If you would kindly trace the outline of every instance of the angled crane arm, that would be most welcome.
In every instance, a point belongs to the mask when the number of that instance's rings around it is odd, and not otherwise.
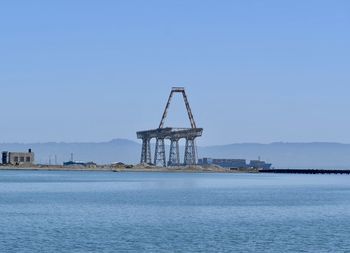
[[[163,128],[164,127],[164,123],[167,116],[168,112],[171,102],[172,98],[174,93],[182,93],[185,104],[190,122],[192,128],[196,128],[196,124],[190,107],[186,93],[184,88],[182,87],[173,87],[168,99],[163,115],[160,123],[159,128]]]
[[[188,115],[191,125],[192,128],[196,128],[196,124],[191,110],[188,100],[185,90],[183,90],[182,93],[183,97],[186,107]]]
[[[167,116],[170,105],[174,91],[172,90],[169,96],[164,112],[160,123],[159,128],[163,128],[164,127],[164,123]]]

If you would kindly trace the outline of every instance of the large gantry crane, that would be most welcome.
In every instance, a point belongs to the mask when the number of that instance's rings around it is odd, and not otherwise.
[[[157,129],[137,132],[137,138],[142,140],[141,163],[152,164],[158,166],[178,166],[182,165],[186,166],[197,164],[197,154],[195,140],[198,137],[202,136],[203,130],[202,128],[197,128],[188,100],[184,87],[173,87],[169,96],[161,121]],[[168,114],[169,109],[174,93],[180,93],[182,94],[187,111],[191,126],[191,128],[183,128],[163,127]],[[180,139],[185,139],[186,141],[184,160],[183,165],[180,161],[179,142]],[[170,153],[168,162],[166,162],[165,143],[166,139],[170,140]],[[154,162],[152,163],[151,144],[150,143],[154,137],[156,140]]]

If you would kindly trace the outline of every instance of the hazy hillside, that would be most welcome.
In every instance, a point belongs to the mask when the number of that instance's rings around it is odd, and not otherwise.
[[[326,143],[285,143],[257,144],[252,143],[248,144],[235,144],[218,146],[198,147],[199,157],[226,158],[233,158],[256,159],[260,156],[262,159],[272,163],[275,167],[294,168],[299,168],[304,167],[309,168],[313,167],[324,168],[350,168],[350,144]],[[54,164],[56,154],[58,163],[70,160],[70,154],[74,153],[74,160],[93,161],[100,163],[122,162],[129,163],[138,163],[140,157],[141,145],[133,141],[122,139],[116,139],[109,142],[93,143],[44,143],[22,144],[17,143],[9,144],[0,144],[0,150],[13,151],[24,151],[31,147],[36,155],[36,161],[39,163],[49,163],[49,156]]]
[[[48,163],[51,156],[52,165],[55,161],[55,154],[57,157],[57,161],[61,164],[65,161],[70,160],[71,154],[73,152],[75,160],[88,161],[93,161],[100,164],[116,162],[121,161],[129,163],[135,163],[139,161],[140,145],[137,143],[129,140],[121,139],[116,139],[109,142],[93,143],[53,143],[55,142],[45,143],[19,144],[0,144],[0,150],[13,151],[24,151],[31,147],[34,153],[35,152],[37,163]]]
[[[350,168],[350,144],[328,143],[272,143],[270,144],[234,144],[222,146],[215,146],[200,148],[200,156],[221,157],[226,157],[252,159],[256,159],[260,156],[262,159],[272,163],[274,167],[295,168],[299,168],[304,167],[309,168],[313,167],[324,168]]]

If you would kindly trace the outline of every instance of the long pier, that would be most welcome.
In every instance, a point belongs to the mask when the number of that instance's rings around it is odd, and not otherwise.
[[[328,169],[269,169],[267,170],[259,170],[259,172],[263,173],[267,173],[286,174],[350,174],[350,170]]]

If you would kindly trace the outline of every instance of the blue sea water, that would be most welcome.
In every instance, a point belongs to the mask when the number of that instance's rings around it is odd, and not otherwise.
[[[350,252],[350,176],[329,175],[220,174],[182,173],[120,173],[98,172],[0,171],[0,252]]]

